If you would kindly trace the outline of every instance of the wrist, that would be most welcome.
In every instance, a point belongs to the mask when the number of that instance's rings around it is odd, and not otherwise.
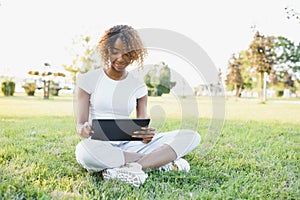
[[[84,126],[84,123],[78,123],[76,128],[77,132],[78,135],[82,137],[83,130]]]
[[[88,138],[91,134],[91,128],[88,122],[83,122],[85,123],[77,123],[77,134],[82,138]]]

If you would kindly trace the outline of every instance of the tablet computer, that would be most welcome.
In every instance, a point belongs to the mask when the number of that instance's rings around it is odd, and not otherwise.
[[[91,135],[91,139],[106,141],[127,141],[138,140],[142,140],[142,138],[133,138],[132,136],[134,131],[142,130],[141,129],[141,127],[146,127],[150,124],[150,119],[147,119],[135,118],[133,119],[93,119],[92,122],[93,134]]]

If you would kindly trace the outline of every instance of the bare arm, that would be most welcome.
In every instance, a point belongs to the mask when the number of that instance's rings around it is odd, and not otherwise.
[[[137,99],[136,114],[137,116],[135,117],[140,118],[147,118],[147,95],[144,96],[139,99]]]
[[[82,89],[80,88],[78,88],[78,103],[77,108],[78,106],[77,121],[77,134],[80,136],[84,138],[88,138],[90,136],[91,130],[92,132],[91,126],[88,122],[89,118],[89,112],[90,98],[90,94],[89,94]]]
[[[142,130],[134,132],[133,137],[142,138],[144,143],[149,143],[152,139],[155,134],[155,129],[150,127],[143,127]],[[137,105],[136,110],[137,118],[147,118],[147,95],[144,96],[137,100]]]

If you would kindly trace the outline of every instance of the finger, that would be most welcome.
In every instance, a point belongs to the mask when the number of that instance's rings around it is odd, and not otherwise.
[[[156,133],[152,131],[135,131],[134,130],[133,135],[153,135]]]
[[[143,138],[152,137],[150,138],[154,137],[154,134],[134,134],[131,136],[137,137],[141,137]]]
[[[92,130],[90,128],[86,128],[85,126],[84,131],[86,134],[91,134]]]
[[[85,130],[89,132],[93,131],[92,130],[91,127],[87,126],[86,128],[85,126]]]
[[[155,131],[151,130],[137,130],[139,131],[134,131],[133,134],[155,134]]]
[[[91,136],[89,135],[93,134],[93,130],[91,126],[87,121],[84,125],[84,131],[86,135]]]
[[[136,135],[132,135],[132,137],[137,138],[153,138],[154,135],[152,134],[140,134],[142,135],[138,134]]]
[[[150,138],[144,138],[144,140],[149,141],[150,141],[154,138],[152,137],[148,137]]]
[[[151,142],[152,138],[146,138],[142,140],[144,142],[142,143],[147,143]]]
[[[149,127],[148,130],[153,131],[157,130],[156,129],[152,127]]]
[[[155,131],[155,128],[151,127],[141,127],[141,130],[151,131]]]
[[[143,134],[143,131],[134,131],[133,134]]]
[[[84,123],[84,128],[89,129],[91,129],[91,125],[87,123],[85,125]]]
[[[89,125],[89,122],[86,122],[82,125],[87,126]]]

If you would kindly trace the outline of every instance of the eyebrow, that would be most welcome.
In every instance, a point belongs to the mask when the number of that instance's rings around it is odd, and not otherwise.
[[[111,48],[114,50],[120,50],[121,52],[121,49],[114,47]]]

